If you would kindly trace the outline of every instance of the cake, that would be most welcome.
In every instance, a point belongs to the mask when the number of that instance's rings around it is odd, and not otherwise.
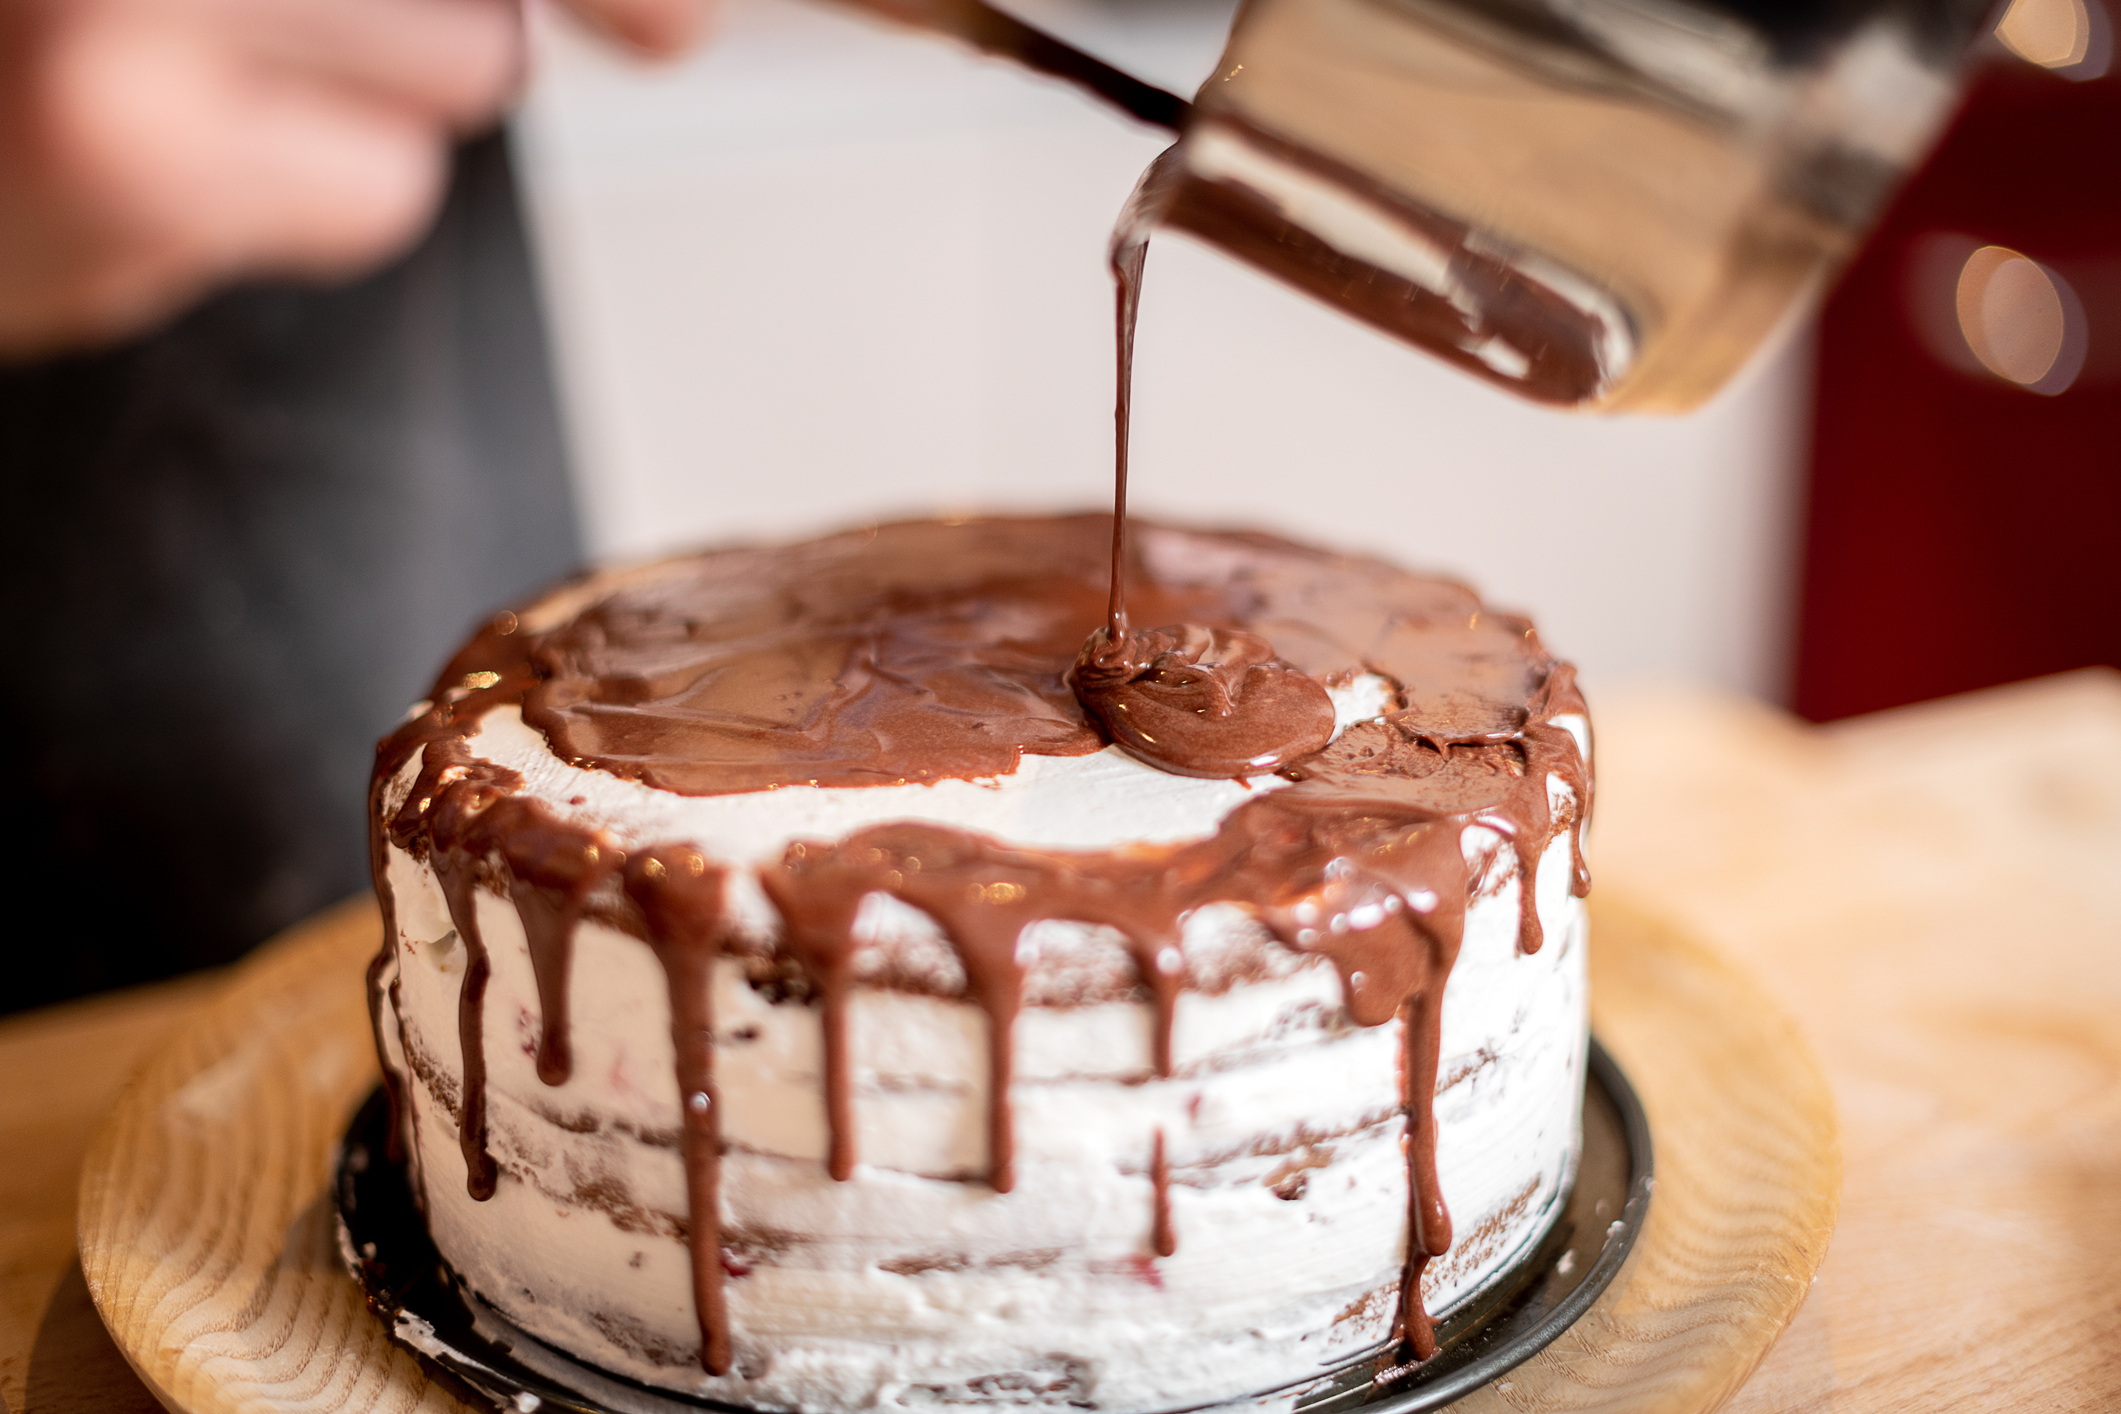
[[[578,1360],[641,1383],[766,1410],[832,1411],[923,1405],[1047,1405],[1148,1414],[1293,1389],[1380,1346],[1416,1360],[1433,1350],[1432,1324],[1503,1276],[1550,1228],[1574,1179],[1587,1046],[1583,834],[1590,803],[1589,722],[1573,676],[1523,619],[1490,611],[1464,586],[1263,535],[1135,526],[1127,565],[1136,620],[1165,626],[1133,672],[1164,720],[1095,696],[1089,638],[1106,612],[1107,516],[894,523],[785,547],[740,547],[587,575],[487,623],[380,749],[371,800],[373,861],[386,932],[368,982],[397,1141],[435,1245],[466,1289],[524,1332]],[[1317,736],[1217,775],[1156,759],[1173,710],[1205,733],[1276,673],[1282,700],[1318,704]]]

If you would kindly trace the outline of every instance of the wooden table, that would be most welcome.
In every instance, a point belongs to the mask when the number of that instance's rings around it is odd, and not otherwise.
[[[1601,699],[1595,865],[1603,883],[1646,899],[1750,968],[1805,1024],[1832,1078],[1844,1123],[1846,1183],[1836,1241],[1806,1309],[1731,1408],[1745,1410],[2121,1409],[2121,674],[2097,670],[1817,730],[1735,699],[1674,687]],[[0,1409],[29,1414],[156,1409],[102,1333],[73,1260],[74,1175],[91,1132],[135,1063],[212,983],[195,979],[0,1021]]]

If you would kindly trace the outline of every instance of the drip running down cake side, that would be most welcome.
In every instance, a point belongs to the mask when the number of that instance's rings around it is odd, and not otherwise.
[[[524,1330],[586,1362],[644,1383],[762,1408],[816,1411],[936,1404],[1056,1405],[1142,1414],[1293,1388],[1380,1344],[1416,1359],[1433,1349],[1432,1323],[1496,1280],[1545,1235],[1573,1182],[1587,1043],[1583,835],[1591,801],[1588,719],[1569,667],[1463,587],[1266,536],[1133,526],[1126,565],[1133,622],[1158,625],[1134,698],[1164,711],[1238,712],[1257,681],[1283,716],[1315,690],[1332,711],[1326,740],[1238,775],[1180,771],[1079,704],[1073,676],[1108,611],[1108,516],[892,524],[792,546],[727,550],[584,578],[488,624],[380,752],[370,811],[386,938],[368,980],[400,1146],[437,1249],[474,1293]]]

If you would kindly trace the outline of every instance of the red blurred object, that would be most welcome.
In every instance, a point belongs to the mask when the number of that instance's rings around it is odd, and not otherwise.
[[[2000,59],[1975,82],[1966,104],[1929,165],[1913,180],[1825,306],[1820,333],[1794,705],[1802,715],[1821,721],[2086,665],[2121,663],[2121,76],[2074,82],[2016,60]],[[2033,392],[1984,369],[1969,346],[1966,320],[1980,321],[1980,289],[1960,277],[1982,245],[2005,246],[2042,266],[2058,293],[2043,317],[2076,320],[2044,386],[2068,381],[2060,393]]]

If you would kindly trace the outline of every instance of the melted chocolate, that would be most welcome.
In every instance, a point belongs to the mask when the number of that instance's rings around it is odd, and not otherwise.
[[[563,826],[539,812],[515,819],[500,844],[509,872],[516,907],[524,929],[540,1002],[541,1022],[535,1065],[538,1077],[548,1085],[563,1085],[572,1073],[568,996],[574,928],[586,899],[625,859],[612,840]]]
[[[385,842],[429,860],[467,958],[459,1006],[464,1086],[458,1123],[472,1194],[490,1197],[501,1171],[487,1144],[482,1001],[490,966],[474,906],[481,888],[511,901],[524,921],[543,1011],[537,1072],[550,1085],[567,1077],[566,1000],[572,932],[586,907],[649,940],[668,977],[690,1211],[688,1229],[704,1369],[731,1368],[719,1218],[720,1102],[714,1083],[710,978],[722,935],[722,873],[682,843],[621,853],[608,835],[564,821],[525,795],[515,773],[475,759],[465,741],[494,706],[517,704],[564,757],[688,795],[810,784],[883,784],[1008,772],[1025,752],[1080,755],[1104,744],[1063,678],[1074,648],[1099,614],[1124,612],[1102,552],[1112,548],[1137,600],[1201,625],[1217,661],[1262,666],[1268,640],[1311,685],[1373,671],[1392,681],[1399,709],[1279,766],[1287,785],[1245,801],[1207,840],[1099,854],[1022,850],[939,825],[885,824],[833,842],[798,842],[759,880],[782,919],[782,954],[801,970],[824,1015],[831,1173],[845,1179],[857,1163],[846,1020],[862,899],[884,892],[934,917],[961,962],[968,996],[989,1018],[986,1181],[1003,1193],[1014,1185],[1013,1024],[1025,1000],[1019,933],[1051,918],[1108,926],[1125,938],[1155,1011],[1155,1070],[1169,1076],[1175,999],[1188,980],[1180,920],[1208,901],[1244,907],[1285,947],[1330,961],[1356,1025],[1401,1025],[1411,1233],[1401,1292],[1404,1345],[1417,1358],[1435,1348],[1419,1285],[1429,1260],[1449,1248],[1451,1224],[1436,1183],[1433,1105],[1441,999],[1477,879],[1458,842],[1476,824],[1510,841],[1530,948],[1538,945],[1533,871],[1554,833],[1572,833],[1577,893],[1588,887],[1579,841],[1590,798],[1587,768],[1555,716],[1584,711],[1570,670],[1547,656],[1524,621],[1486,613],[1464,589],[1258,535],[1197,535],[1144,526],[1145,557],[1102,517],[888,526],[778,551],[741,550],[639,570],[575,588],[579,610],[543,631],[504,613],[450,663],[424,711],[380,745],[374,791],[376,880],[390,914]],[[1162,1132],[1152,1140],[1150,1250],[1176,1251]],[[1555,820],[1546,791],[1550,772],[1570,789],[1573,817]],[[386,793],[417,753],[421,769],[386,819]],[[387,961],[371,969],[371,1005],[379,1008]],[[1176,684],[1173,691],[1211,695],[1222,686]]]
[[[1208,179],[1172,163],[1149,214],[1158,224],[1187,229],[1255,268],[1389,335],[1528,399],[1563,406],[1580,405],[1608,393],[1623,370],[1610,367],[1608,317],[1570,297],[1494,247],[1474,226],[1412,202],[1361,171],[1225,111],[1189,123],[1190,132],[1219,127],[1245,145],[1359,199],[1382,224],[1399,227],[1412,247],[1447,253],[1449,291],[1431,288],[1330,243],[1265,195],[1240,181]],[[1524,361],[1506,372],[1481,353],[1500,340]]]
[[[1139,759],[1180,775],[1239,778],[1273,771],[1326,745],[1336,722],[1332,703],[1320,682],[1276,657],[1270,643],[1255,634],[1185,623],[1132,631],[1128,613],[1127,501],[1131,439],[1131,382],[1140,298],[1153,215],[1174,178],[1175,149],[1162,155],[1138,183],[1118,222],[1109,257],[1115,292],[1115,479],[1107,621],[1081,648],[1070,677],[1078,700],[1114,743]]]
[[[701,1364],[709,1374],[726,1374],[732,1366],[720,1233],[720,1096],[715,1084],[711,968],[718,953],[724,875],[691,847],[675,846],[639,853],[625,867],[625,891],[642,912],[648,939],[666,973],[682,1122],[681,1141],[688,1196],[687,1242],[698,1323],[702,1338]]]
[[[1169,1188],[1170,1180],[1164,1130],[1160,1126],[1154,1133],[1152,1149],[1151,1174],[1154,1202],[1151,1244],[1157,1256],[1168,1257],[1176,1254],[1177,1242],[1171,1216]]]
[[[1099,630],[1079,654],[1073,673],[1074,688],[1087,713],[1128,753],[1175,774],[1209,777],[1241,777],[1274,771],[1325,746],[1332,734],[1336,718],[1333,703],[1321,683],[1276,658],[1269,643],[1255,635],[1190,624],[1127,633],[1116,642],[1107,630]]]
[[[1104,599],[1104,573],[1084,524],[1003,520],[967,536],[944,524],[897,525],[786,550],[743,550],[668,564],[633,577],[568,623],[536,637],[487,635],[465,653],[456,682],[495,674],[496,682],[453,710],[476,713],[497,700],[515,700],[563,758],[685,795],[713,795],[799,784],[857,786],[1007,774],[1025,754],[1084,755],[1105,745],[1071,697],[1063,675]],[[1242,613],[1242,603],[1220,587],[1173,586],[1149,595],[1161,612],[1226,619]]]

